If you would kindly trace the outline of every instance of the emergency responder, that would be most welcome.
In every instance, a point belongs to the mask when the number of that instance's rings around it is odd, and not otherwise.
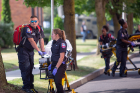
[[[115,76],[115,72],[117,68],[117,67],[121,61],[120,72],[120,77],[124,77],[128,76],[124,74],[125,69],[126,67],[127,53],[127,47],[130,43],[133,47],[134,46],[136,45],[132,42],[128,41],[128,34],[126,29],[128,26],[126,22],[122,19],[121,20],[120,18],[119,23],[122,27],[118,32],[117,39],[116,54],[117,60],[114,64],[113,68],[112,69],[112,76],[114,77]]]
[[[109,33],[107,33],[109,29],[108,26],[104,25],[102,29],[102,34],[99,39],[100,45],[100,46],[108,44],[113,38],[114,40],[114,37]],[[101,52],[103,57],[104,57],[105,63],[105,67],[106,65],[105,69],[104,74],[107,75],[107,71],[111,68],[109,67],[110,61],[110,57],[112,56],[112,52],[111,51],[105,52],[103,53],[101,49],[100,52]],[[102,47],[101,46],[101,48],[102,48]]]
[[[49,65],[49,69],[51,66],[51,71],[54,77],[54,81],[57,89],[57,93],[64,93],[62,84],[60,83],[62,83],[62,79],[64,75],[66,68],[66,62],[65,64],[66,59],[65,55],[67,47],[65,40],[66,39],[65,34],[65,32],[59,29],[53,29],[52,36],[53,41],[52,44],[51,50],[52,54],[51,59],[52,64]]]
[[[140,25],[138,25],[138,28],[135,32],[136,35],[137,33],[140,34]],[[139,55],[140,53],[140,45],[139,47]],[[137,42],[140,42],[140,39],[138,39]]]
[[[34,49],[38,51],[39,55],[40,55],[46,54],[44,47],[44,35],[43,30],[41,26],[38,27],[38,18],[35,16],[31,16],[30,19],[30,24],[28,25],[32,28],[32,32],[31,29],[28,27],[24,27],[23,29],[22,38],[25,37],[20,43],[20,45],[18,53],[19,67],[21,71],[21,76],[23,81],[23,85],[22,90],[23,90],[27,93],[38,93],[34,88],[34,83],[33,85],[34,80],[34,76],[33,76],[32,72],[34,65]],[[41,49],[41,52],[40,50],[37,46],[37,42],[39,41]]]

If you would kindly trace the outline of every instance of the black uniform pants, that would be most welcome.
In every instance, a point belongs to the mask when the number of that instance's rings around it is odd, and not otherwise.
[[[121,46],[117,46],[116,53],[117,58],[117,62],[115,62],[113,67],[112,70],[113,71],[115,72],[120,62],[121,62],[120,71],[120,75],[123,75],[126,67],[127,55],[127,48],[122,48]]]
[[[106,73],[109,68],[110,70],[110,65],[109,67],[110,61],[110,57],[106,57],[104,58],[105,62],[105,67],[106,65],[105,70]]]
[[[57,93],[64,93],[62,83],[62,79],[65,74],[66,66],[66,64],[61,64],[57,71],[56,75],[54,77],[54,81],[57,89]],[[53,71],[54,67],[55,66],[51,67],[51,71]]]
[[[26,89],[30,89],[34,88],[33,81],[34,83],[34,77],[32,73],[32,72],[34,65],[34,51],[29,51],[23,48],[20,48],[18,52],[19,67],[19,68],[21,71],[21,75],[23,82],[23,87],[21,88]]]

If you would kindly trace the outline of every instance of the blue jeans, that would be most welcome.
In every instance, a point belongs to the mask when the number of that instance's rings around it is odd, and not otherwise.
[[[84,42],[86,38],[86,32],[84,31],[80,33],[83,35],[83,38],[82,38]]]

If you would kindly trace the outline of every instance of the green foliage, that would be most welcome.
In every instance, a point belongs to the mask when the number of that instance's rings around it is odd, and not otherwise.
[[[36,7],[36,6],[40,7],[51,6],[51,0],[24,0],[24,4],[28,7]],[[63,0],[54,0],[54,5],[57,6],[62,5],[63,4]],[[15,0],[17,1],[19,0]]]
[[[44,7],[43,10],[43,15],[44,21],[51,21],[51,7]],[[57,12],[57,7],[54,7],[54,16],[55,18],[58,13]]]
[[[12,48],[13,44],[13,40],[12,42],[13,38],[13,35],[12,37],[13,33],[13,23],[0,23],[0,46],[3,47],[7,47],[11,46]]]
[[[54,28],[58,28],[64,30],[64,23],[62,19],[62,18],[57,15],[54,19]]]
[[[1,16],[2,14],[1,19],[4,23],[10,23],[11,21],[11,13],[9,4],[9,0],[2,0],[2,9]]]

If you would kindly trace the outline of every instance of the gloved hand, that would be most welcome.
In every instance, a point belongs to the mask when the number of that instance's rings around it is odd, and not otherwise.
[[[51,63],[48,67],[48,70],[51,70]]]
[[[54,68],[53,72],[51,73],[55,76],[57,72],[57,68]]]
[[[44,56],[46,54],[48,54],[46,52],[42,52]]]
[[[131,44],[132,46],[136,46],[132,41]]]
[[[63,64],[65,64],[64,60],[62,63]]]
[[[39,55],[43,56],[42,55],[44,54],[40,51],[38,51]]]
[[[100,50],[101,54],[103,52],[101,48]]]

